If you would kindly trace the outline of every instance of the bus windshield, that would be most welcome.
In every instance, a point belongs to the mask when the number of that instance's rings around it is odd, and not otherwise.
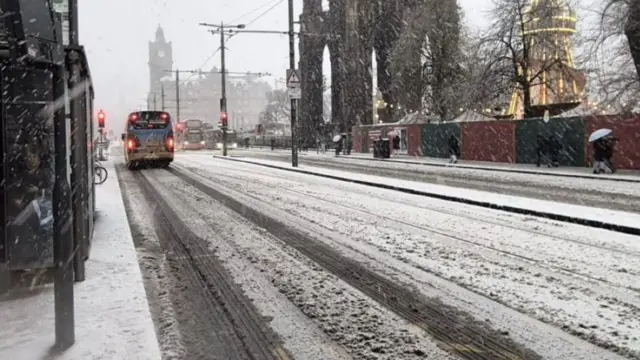
[[[203,137],[201,133],[187,133],[186,140],[190,142],[199,142],[203,140]]]
[[[165,129],[170,126],[170,117],[168,113],[159,111],[143,111],[130,114],[129,119],[129,124],[130,128],[137,130],[144,130]]]

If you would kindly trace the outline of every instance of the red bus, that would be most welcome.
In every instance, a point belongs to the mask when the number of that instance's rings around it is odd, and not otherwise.
[[[186,120],[184,123],[184,135],[182,138],[182,146],[184,150],[201,150],[205,148],[205,139],[204,134],[203,121],[195,119],[190,120]]]

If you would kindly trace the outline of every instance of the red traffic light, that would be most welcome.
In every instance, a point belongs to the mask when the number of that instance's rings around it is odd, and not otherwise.
[[[105,122],[106,116],[105,114],[101,109],[98,114],[98,127],[100,128],[104,128],[105,126]]]
[[[221,112],[220,117],[220,123],[222,127],[226,127],[228,124],[228,120],[227,113],[225,112]]]

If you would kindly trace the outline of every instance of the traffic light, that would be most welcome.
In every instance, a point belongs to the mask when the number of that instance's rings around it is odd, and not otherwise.
[[[221,112],[220,117],[220,126],[223,127],[227,127],[228,125],[228,120],[227,113],[225,112]]]
[[[98,127],[102,129],[103,128],[105,128],[105,122],[106,116],[105,114],[101,109],[98,114]]]

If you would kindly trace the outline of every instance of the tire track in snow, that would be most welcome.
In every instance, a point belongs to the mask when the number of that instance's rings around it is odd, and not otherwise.
[[[609,307],[615,308],[622,306],[622,310],[616,310],[622,314],[626,314],[630,316],[635,312],[631,309],[638,309],[631,303],[637,303],[638,297],[629,297],[629,295],[617,291],[606,288],[590,286],[584,287],[584,291],[591,292],[598,290],[601,295],[599,299],[602,303],[602,308]],[[587,323],[583,329],[583,325],[573,324],[576,326],[564,328],[566,331],[580,336],[604,347],[609,348],[614,348],[618,347],[611,342],[598,339],[592,339],[590,333],[593,329]],[[291,190],[292,186],[285,183],[278,186],[272,182],[264,182],[262,189],[277,186],[274,190],[274,196],[279,192]],[[251,181],[261,181],[254,177],[248,177],[246,172],[239,176],[231,176],[234,184],[245,183]],[[517,268],[522,267],[522,270],[531,269],[530,259],[522,258],[520,265],[516,265],[514,270],[522,271]],[[538,270],[534,271],[529,270],[532,276],[536,273],[549,273],[547,264],[538,262]],[[220,176],[224,178],[225,176],[229,177],[228,173],[232,172],[243,171],[238,169],[231,170],[223,166],[224,174],[215,173],[216,177]],[[250,172],[254,175],[260,175],[274,177],[274,174],[259,172],[252,168]],[[309,219],[309,214],[303,213],[310,209],[305,209],[294,214]],[[344,216],[345,212],[336,212],[331,215],[337,218]],[[268,202],[271,206],[275,206],[276,198],[272,197]],[[504,259],[494,257],[493,262],[497,264],[504,261]],[[566,281],[574,281],[578,279],[564,276],[563,279]],[[255,196],[260,195],[263,197],[267,194],[259,194],[255,193],[253,197],[261,201],[265,201]],[[294,181],[291,177],[281,179],[289,182]],[[331,213],[331,208],[326,208],[323,213]],[[308,197],[308,194],[298,195],[300,198]],[[557,274],[552,274],[551,279],[559,277]],[[628,300],[626,301],[620,301],[617,297]],[[389,221],[397,222],[398,219],[393,219]],[[378,213],[371,216],[380,217]],[[362,209],[351,209],[359,212]],[[565,326],[561,323],[557,323],[558,326]],[[202,168],[195,171],[203,172]],[[328,192],[324,196],[329,198]],[[211,175],[215,174],[204,170]],[[290,209],[282,209],[290,212]],[[624,349],[618,349],[624,353]],[[624,308],[629,308],[629,310],[624,310]],[[540,318],[540,314],[535,316]],[[427,230],[422,229],[422,231],[431,231]],[[442,236],[448,236],[446,233]],[[312,214],[310,217],[315,217]],[[259,184],[256,188],[260,187]],[[335,227],[333,230],[336,231]]]

